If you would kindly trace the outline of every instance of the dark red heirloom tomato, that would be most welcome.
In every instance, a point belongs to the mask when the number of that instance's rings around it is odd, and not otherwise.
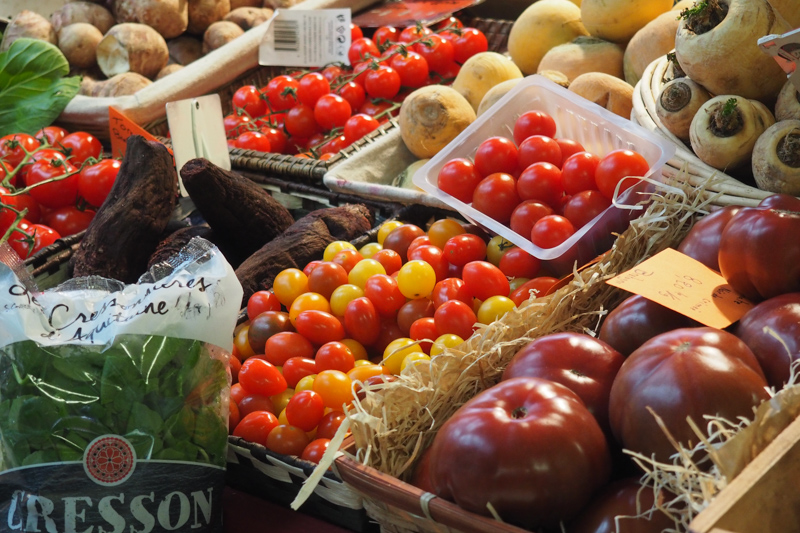
[[[800,357],[800,293],[796,292],[774,297],[757,305],[742,317],[735,329],[735,333],[753,352],[765,373],[769,385],[781,389],[790,377],[790,365]]]
[[[558,526],[559,521],[572,519],[588,501],[594,492],[607,482],[611,467],[609,451],[602,430],[576,394],[560,384],[536,378],[515,378],[503,382],[479,394],[462,406],[442,427],[433,441],[430,460],[430,481],[437,495],[455,502],[463,509],[488,516],[487,502],[491,504],[503,520],[529,529]]]
[[[690,416],[699,427],[704,427],[703,415],[717,415],[734,422],[739,416],[751,417],[753,407],[768,399],[765,377],[752,351],[739,339],[732,334],[709,327],[677,329],[660,335],[643,344],[623,364],[612,386],[609,408],[609,416],[612,430],[616,438],[626,448],[665,462],[676,451],[664,434],[649,409],[659,416],[673,437],[685,446],[690,447],[698,440],[685,419]]]
[[[648,340],[660,334],[679,328],[700,326],[697,322],[660,304],[639,295],[635,295],[626,299],[607,315],[600,329],[599,338],[613,347],[622,354],[627,357]]]
[[[626,478],[611,483],[600,492],[574,522],[568,525],[566,529],[568,533],[660,533],[666,529],[676,527],[675,522],[665,514],[657,510],[648,512],[652,508],[655,501],[653,488],[642,486],[637,478]],[[622,517],[618,519],[619,529],[615,520],[617,516]]]
[[[774,194],[762,200],[758,205],[758,207],[766,207],[778,209],[784,209],[794,211],[800,211],[800,200],[796,197],[785,194]]]
[[[433,488],[430,479],[430,464],[431,448],[428,448],[422,455],[415,468],[411,479],[410,484],[426,492],[433,492]]]
[[[697,221],[678,247],[679,251],[699,261],[710,268],[719,271],[719,264],[718,260],[720,239],[724,229],[730,221],[743,207],[737,206],[727,206],[702,218]]]
[[[614,379],[624,361],[624,356],[604,342],[586,334],[570,332],[563,332],[543,336],[529,343],[516,354],[503,373],[503,380],[519,377],[536,377],[556,382],[567,387],[578,395],[604,431],[609,434],[608,410],[609,396]]]
[[[800,291],[800,248],[797,244],[797,237],[800,232],[800,211],[790,211],[782,209],[755,208],[743,210],[736,214],[724,229],[720,240],[719,259],[720,272],[734,289],[750,299],[759,300],[766,299],[785,293]]]

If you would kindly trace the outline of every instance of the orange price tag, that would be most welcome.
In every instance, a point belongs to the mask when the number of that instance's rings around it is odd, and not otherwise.
[[[132,135],[140,135],[146,139],[152,141],[160,142],[159,140],[131,120],[121,112],[113,107],[109,106],[109,129],[111,144],[112,157],[125,157],[127,139]]]
[[[707,267],[698,261],[673,249],[667,249],[608,281],[609,284],[642,296],[695,320],[707,326],[722,329],[739,320],[747,311],[753,307],[753,303],[735,291],[719,273]]]

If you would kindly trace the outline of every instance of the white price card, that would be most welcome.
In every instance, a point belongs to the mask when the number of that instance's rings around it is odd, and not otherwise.
[[[348,52],[351,42],[350,32],[351,14],[350,9],[322,9],[320,10],[276,10],[269,24],[259,48],[259,64],[269,66],[319,67],[329,63],[337,62],[349,64]]]
[[[180,178],[180,170],[187,161],[197,158],[203,158],[226,170],[231,170],[231,165],[224,125],[220,98],[218,94],[166,103],[167,116],[176,166],[178,171],[181,196],[187,195]]]

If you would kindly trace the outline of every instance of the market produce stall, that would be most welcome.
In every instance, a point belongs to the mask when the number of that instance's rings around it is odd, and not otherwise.
[[[12,531],[146,530],[239,531],[250,529],[356,531],[777,533],[800,530],[797,499],[800,330],[800,151],[799,6],[796,0],[673,0],[403,1],[158,1],[148,2],[74,2],[5,13],[0,58],[0,506]],[[271,522],[241,510],[263,504]]]

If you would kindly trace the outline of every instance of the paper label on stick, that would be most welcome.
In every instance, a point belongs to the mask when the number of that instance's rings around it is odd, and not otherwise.
[[[126,151],[127,139],[132,135],[139,135],[150,141],[161,142],[152,135],[131,120],[116,108],[109,106],[109,132],[110,136],[112,157],[124,157]]]
[[[187,194],[180,179],[180,170],[187,161],[197,158],[203,158],[226,170],[232,169],[223,120],[221,101],[218,93],[206,96],[171,102],[166,105],[168,123],[174,151],[176,166],[178,172],[181,195],[186,196]]]
[[[348,52],[351,42],[350,30],[351,16],[351,9],[323,9],[319,10],[276,10],[268,25],[264,38],[259,48],[259,64],[267,66],[319,67],[329,63],[338,62],[349,65]]]
[[[629,270],[607,281],[611,285],[642,296],[695,320],[707,326],[722,329],[737,321],[749,310],[753,307],[753,303],[735,291],[719,273],[707,267],[698,261],[673,249],[667,249]]]

